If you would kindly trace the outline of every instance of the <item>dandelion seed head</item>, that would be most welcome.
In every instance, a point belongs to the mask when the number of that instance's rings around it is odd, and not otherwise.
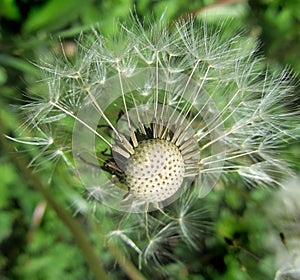
[[[282,156],[282,150],[289,140],[298,138],[300,110],[287,74],[270,73],[266,71],[261,59],[255,56],[256,50],[252,39],[248,40],[242,34],[226,39],[224,29],[210,31],[207,25],[191,19],[170,25],[162,18],[144,26],[136,17],[130,26],[122,25],[119,34],[111,38],[103,38],[96,29],[78,39],[75,55],[70,59],[64,55],[55,61],[45,62],[40,68],[45,75],[43,88],[31,96],[31,101],[22,108],[31,134],[15,139],[18,143],[36,146],[40,151],[31,161],[30,166],[49,165],[49,160],[55,165],[61,162],[72,168],[81,180],[84,191],[82,196],[93,213],[112,212],[112,225],[119,216],[119,224],[107,234],[138,255],[140,263],[160,265],[174,259],[175,247],[180,237],[189,247],[200,250],[202,237],[211,230],[211,220],[206,210],[199,207],[199,200],[206,196],[217,186],[225,189],[232,179],[240,179],[240,184],[249,187],[282,186],[282,177],[292,175],[288,164]]]
[[[125,172],[126,174],[126,180],[131,193],[143,197],[146,201],[157,202],[162,201],[173,195],[180,187],[183,180],[184,172],[184,162],[181,153],[176,145],[166,140],[153,139],[144,141],[135,149],[135,154],[130,159],[127,164]]]
[[[194,188],[196,197],[205,197],[220,179],[236,174],[250,186],[261,185],[265,186],[278,185],[279,177],[289,173],[287,164],[279,159],[281,148],[292,138],[296,138],[295,132],[299,127],[299,106],[293,106],[292,111],[288,105],[293,103],[293,88],[287,78],[287,72],[270,74],[263,67],[262,60],[255,57],[254,39],[245,40],[242,34],[228,38],[222,27],[218,30],[210,30],[206,23],[199,23],[191,19],[176,23],[171,28],[163,18],[144,23],[135,18],[130,26],[122,25],[117,34],[111,38],[105,38],[95,29],[79,38],[76,51],[72,60],[64,56],[54,61],[44,63],[40,68],[46,75],[45,83],[48,88],[48,95],[34,95],[32,102],[23,107],[28,126],[38,127],[46,124],[65,131],[66,126],[59,126],[69,118],[74,122],[73,133],[65,132],[68,146],[72,139],[72,147],[63,150],[62,159],[67,162],[67,152],[72,149],[76,170],[91,198],[108,206],[122,211],[143,212],[157,209],[155,202],[161,208],[175,201],[188,188]],[[37,144],[35,140],[30,141],[22,136],[18,142]],[[55,149],[60,148],[60,141],[55,140]],[[59,154],[51,153],[52,159],[59,158]],[[171,170],[171,174],[164,172],[164,167]]]

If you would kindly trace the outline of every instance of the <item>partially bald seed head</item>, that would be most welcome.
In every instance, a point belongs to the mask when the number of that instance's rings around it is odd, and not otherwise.
[[[135,153],[131,156],[127,162],[125,170],[126,176],[126,181],[131,193],[149,202],[160,202],[172,196],[180,187],[182,183],[184,174],[184,162],[181,153],[176,145],[169,141],[158,139],[152,139],[150,140],[141,141],[135,149]]]

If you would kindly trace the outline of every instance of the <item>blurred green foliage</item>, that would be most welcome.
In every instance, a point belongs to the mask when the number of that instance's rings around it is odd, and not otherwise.
[[[278,62],[284,65],[290,65],[296,72],[300,71],[299,63],[300,59],[300,55],[299,51],[300,47],[300,33],[299,29],[300,21],[299,7],[300,3],[299,1],[288,0],[284,1],[278,0],[273,1],[269,0],[254,0],[249,2],[251,10],[250,17],[252,25],[253,24],[259,28],[262,49],[269,60],[273,62]]]
[[[300,72],[300,2],[293,0],[256,0],[229,5],[224,0],[201,13],[200,10],[216,2],[207,0],[198,1],[174,0],[157,1],[149,0],[119,0],[103,1],[89,0],[85,1],[73,0],[0,0],[0,101],[2,133],[13,136],[22,123],[15,107],[9,104],[22,105],[26,100],[26,89],[34,87],[38,74],[36,69],[30,61],[34,61],[45,52],[55,50],[58,38],[71,41],[81,32],[97,24],[105,35],[112,34],[116,20],[127,20],[132,10],[141,18],[166,12],[167,18],[171,20],[185,16],[190,12],[196,12],[200,18],[205,13],[208,20],[217,24],[221,18],[231,17],[233,22],[253,35],[259,37],[260,51],[264,53],[271,64],[282,67],[286,64],[296,72]],[[46,206],[37,226],[33,226],[35,219],[34,212],[45,199],[31,187],[11,161],[13,154],[9,154],[1,147],[0,169],[1,174],[0,191],[0,279],[95,279],[87,267],[68,230],[56,216],[52,209]],[[178,248],[179,254],[183,255],[184,263],[173,264],[169,266],[170,279],[228,279],[232,280],[255,279],[269,279],[275,275],[268,249],[264,247],[271,226],[261,212],[270,199],[271,192],[267,190],[258,190],[250,191],[232,182],[226,192],[221,190],[213,193],[205,203],[214,206],[217,218],[215,227],[216,233],[207,237],[203,251],[186,253],[186,247]],[[77,209],[71,205],[70,196],[75,195],[77,182],[58,166],[53,179],[49,184],[49,174],[46,168],[38,173],[41,179],[50,189],[53,194],[71,213]],[[107,269],[115,279],[122,279],[123,275],[119,267],[115,266],[111,256],[102,246],[102,240],[96,247]],[[77,219],[91,234],[90,238],[97,242],[97,233],[93,233],[84,217],[78,215]],[[20,152],[28,162],[38,151],[26,151],[20,146],[16,144],[16,151]],[[296,144],[292,151],[291,160],[300,160],[300,149]],[[154,279],[162,279],[150,269],[144,269]]]

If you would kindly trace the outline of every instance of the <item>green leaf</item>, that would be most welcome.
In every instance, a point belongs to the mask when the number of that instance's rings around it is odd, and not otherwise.
[[[71,22],[78,17],[85,8],[89,4],[90,0],[86,1],[75,0],[73,1],[67,0],[63,1],[59,0],[53,0],[48,2],[41,8],[37,9],[32,12],[27,20],[24,25],[23,30],[26,33],[31,33],[38,30],[42,29],[45,31],[53,31],[63,27]]]
[[[11,232],[11,231],[13,220],[11,213],[7,211],[1,211],[0,219],[0,223],[1,227],[0,228],[0,242],[8,236]]]
[[[4,68],[0,66],[0,85],[3,85],[7,80],[7,74]]]
[[[0,65],[8,66],[9,67],[13,68],[22,72],[28,73],[34,75],[38,74],[37,73],[37,69],[31,64],[29,62],[14,56],[4,54],[0,54]]]
[[[3,0],[1,1],[0,2],[0,15],[8,19],[17,21],[21,19],[20,14],[17,6],[14,0]]]
[[[3,175],[1,179],[0,190],[0,208],[4,208],[6,206],[9,199],[9,194],[8,185],[13,183],[14,179],[14,175],[15,177],[16,175],[11,165],[4,163],[2,164],[0,164],[0,168]],[[0,224],[1,226],[1,221]]]

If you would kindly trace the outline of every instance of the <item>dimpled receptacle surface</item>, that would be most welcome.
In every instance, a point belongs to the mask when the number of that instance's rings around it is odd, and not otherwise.
[[[130,189],[130,193],[134,194],[138,197],[153,203],[162,201],[172,196],[180,187],[182,183],[184,174],[184,162],[181,153],[176,145],[169,141],[159,139],[143,140],[139,144],[135,149],[135,153],[130,158],[127,163],[125,171],[127,184]]]

